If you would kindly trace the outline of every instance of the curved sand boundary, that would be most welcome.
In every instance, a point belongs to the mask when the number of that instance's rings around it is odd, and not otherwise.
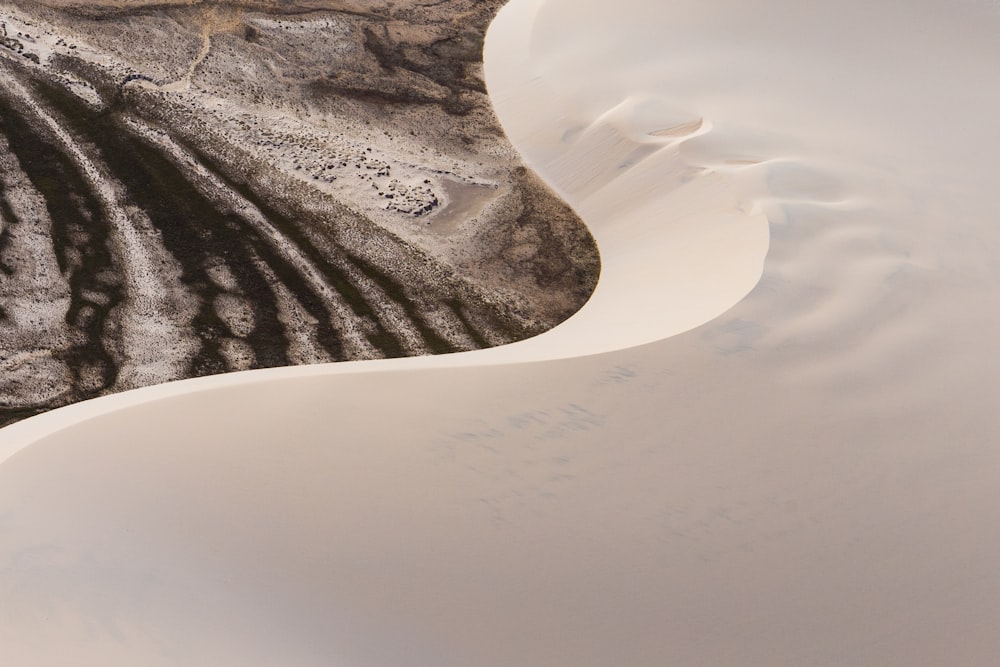
[[[581,213],[602,249],[602,275],[597,289],[584,308],[563,325],[526,341],[466,354],[393,360],[378,364],[341,363],[309,369],[270,369],[249,374],[231,374],[157,386],[106,401],[89,401],[85,407],[5,431],[0,456],[78,419],[164,397],[298,375],[333,374],[570,358],[615,350],[663,339],[693,328],[720,314],[748,293],[759,279],[768,241],[767,221],[754,200],[766,191],[761,173],[739,168],[716,169],[688,157],[682,149],[689,140],[710,133],[710,123],[671,108],[665,114],[655,95],[639,90],[583,124],[567,128],[562,117],[530,112],[535,108],[567,108],[581,103],[571,95],[590,96],[604,84],[594,82],[569,92],[542,85],[532,75],[539,65],[525,56],[535,50],[525,30],[544,3],[536,1],[508,4],[493,23],[485,54],[490,94],[507,131],[532,165]],[[603,75],[613,81],[617,71],[611,66]],[[573,134],[572,142],[553,140]]]
[[[997,279],[990,161],[1000,143],[992,122],[1000,106],[990,81],[1000,17],[984,3],[919,4],[896,9],[861,3],[730,3],[668,8],[636,0],[616,4],[518,1],[506,11],[531,10],[533,35],[492,33],[530,47],[532,68],[522,79],[566,106],[519,116],[497,91],[497,107],[517,146],[583,212],[610,209],[587,183],[626,183],[608,171],[561,181],[600,159],[600,149],[559,164],[563,137],[599,138],[603,126],[649,129],[650,142],[681,142],[682,161],[725,176],[737,195],[684,199],[696,216],[706,206],[769,215],[772,243],[758,288],[721,318],[669,341],[563,361],[489,363],[567,353],[557,338],[607,305],[615,261],[643,280],[668,272],[655,251],[660,224],[615,237],[615,220],[593,223],[607,268],[593,303],[562,327],[518,346],[454,357],[262,372],[161,387],[72,407],[3,431],[7,448],[38,443],[3,463],[0,655],[13,664],[73,662],[165,664],[715,664],[987,664],[1000,652],[995,564],[999,556],[996,431]],[[669,328],[642,311],[634,338],[622,322],[606,323],[577,350],[594,351],[649,341],[698,322],[680,317]],[[960,101],[964,122],[940,129]],[[594,100],[590,82],[608,97]],[[645,187],[632,199],[646,206]]]

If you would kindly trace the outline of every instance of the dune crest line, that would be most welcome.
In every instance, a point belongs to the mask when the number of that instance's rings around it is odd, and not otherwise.
[[[272,369],[179,382],[73,405],[0,430],[0,662],[17,665],[94,664],[192,665],[679,666],[993,664],[1000,653],[1000,554],[999,356],[1000,244],[994,201],[1000,91],[991,83],[1000,57],[1000,14],[988,2],[747,0],[677,3],[654,0],[514,0],[499,14],[486,45],[486,81],[512,142],[593,227],[605,261],[602,280],[587,306],[556,329],[512,345],[446,355]],[[443,71],[432,81],[406,74],[419,54],[391,47],[405,31],[398,25],[362,37],[395,76],[365,94],[355,71],[322,82],[321,91],[384,102],[408,93],[421,108],[460,113],[469,97]],[[294,26],[265,15],[226,39],[304,39],[329,27],[315,15]],[[205,198],[221,199],[234,181],[186,144],[172,140],[171,160],[203,162]],[[1,160],[11,219],[43,199],[9,160]],[[38,327],[58,320],[75,287],[52,279]],[[444,177],[461,210],[489,194],[485,181]],[[324,341],[314,313],[295,333],[300,352]],[[336,0],[363,19],[399,1]],[[65,204],[84,217],[99,209],[81,184]],[[66,234],[75,253],[107,245],[96,227],[93,236]],[[58,275],[57,259],[44,251],[30,260],[46,276]],[[96,282],[85,289],[111,303],[117,284]],[[10,234],[9,247],[22,248],[37,223]],[[240,188],[229,206],[266,204]],[[280,268],[261,241],[250,258]],[[469,36],[434,48],[468,54]],[[231,277],[210,265],[205,279],[231,285]],[[51,345],[73,342],[72,332],[55,328]],[[201,44],[199,34],[182,43],[193,58]],[[79,186],[69,160],[54,164]],[[331,190],[343,180],[324,163]],[[307,17],[321,0],[298,0]],[[114,258],[90,250],[95,265]]]
[[[0,181],[0,195],[7,204],[0,219],[0,262],[9,276],[0,287],[0,296],[14,306],[0,313],[0,426],[80,400],[169,381],[256,368],[444,353],[485,348],[531,337],[561,322],[586,301],[598,277],[599,259],[592,238],[576,215],[521,164],[496,121],[482,82],[481,45],[491,5],[452,0],[418,10],[375,3],[366,13],[332,2],[297,5],[159,3],[122,6],[100,0],[82,3],[45,1],[0,3],[1,131],[14,158]],[[23,304],[68,282],[71,298],[64,305],[65,336],[36,338],[37,325]],[[3,236],[23,219],[40,220],[38,249],[2,245]],[[62,276],[32,270],[31,253],[54,254]]]

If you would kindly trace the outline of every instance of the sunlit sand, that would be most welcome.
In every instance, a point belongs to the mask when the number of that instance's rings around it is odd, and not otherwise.
[[[514,0],[500,13],[487,42],[487,83],[514,146],[590,224],[602,252],[602,281],[583,311],[550,332],[511,346],[458,355],[263,371],[164,385],[72,406],[0,431],[0,662],[6,664],[293,665],[989,665],[1000,655],[1000,536],[998,365],[1000,266],[995,200],[1000,12],[988,2],[712,2]]]

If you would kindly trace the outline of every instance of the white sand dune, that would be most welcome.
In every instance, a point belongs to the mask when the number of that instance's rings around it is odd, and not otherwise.
[[[487,79],[502,121],[528,162],[568,198],[594,230],[605,266],[597,293],[580,313],[553,331],[518,345],[462,355],[259,371],[160,386],[78,404],[0,431],[0,661],[13,665],[733,665],[992,665],[1000,653],[1000,448],[1000,349],[1000,242],[994,205],[1000,106],[994,70],[1000,59],[1000,8],[985,2],[885,2],[512,0],[494,24],[487,45]]]

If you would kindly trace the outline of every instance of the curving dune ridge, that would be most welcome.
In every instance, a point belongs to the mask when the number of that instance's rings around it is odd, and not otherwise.
[[[600,285],[585,309],[558,328],[520,344],[457,355],[260,371],[166,385],[72,406],[0,431],[9,456],[0,468],[1,657],[15,664],[324,664],[508,665],[991,664],[1000,652],[998,489],[997,257],[992,188],[1000,100],[992,85],[1000,15],[990,3],[740,2],[683,3],[514,0],[494,23],[487,48],[489,89],[514,144],[591,225],[605,262]]]
[[[253,368],[451,352],[507,343],[539,333],[565,319],[586,302],[600,268],[593,241],[577,217],[521,165],[490,109],[481,76],[481,35],[493,13],[488,5],[452,0],[418,12],[370,1],[364,11],[333,2],[265,7],[252,2],[137,6],[96,0],[84,3],[25,2],[0,5],[0,150],[5,154],[0,169],[0,425],[86,398],[168,381]]]

